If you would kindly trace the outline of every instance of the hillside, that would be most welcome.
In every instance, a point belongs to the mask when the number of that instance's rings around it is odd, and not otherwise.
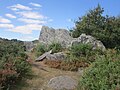
[[[20,33],[25,34],[32,34],[33,30],[37,31],[40,30],[39,40],[30,41],[35,37],[28,37],[29,41],[22,41],[15,39],[10,40],[6,39],[0,38],[0,90],[120,90],[120,16],[110,16],[104,14],[104,8],[99,5],[95,8],[88,11],[84,16],[80,17],[75,21],[75,25],[72,29],[68,30],[59,28],[57,29],[51,27],[45,26],[40,25],[39,19],[35,25],[36,19],[42,17],[37,13],[35,13],[36,17],[32,17],[31,16],[35,14],[30,12],[27,14],[23,15],[24,18],[27,17],[27,19],[31,18],[35,19],[27,23],[26,26],[19,26],[12,30],[11,31]],[[32,10],[32,8],[26,7],[18,4],[14,11],[21,9]],[[11,23],[10,21],[5,19],[0,16],[0,22],[4,23],[6,22]],[[41,5],[31,3],[34,6],[39,6]],[[8,25],[10,28],[15,26],[11,25]],[[3,23],[0,27],[4,27]],[[7,16],[11,17],[7,13],[6,17]],[[49,18],[45,16],[46,20]],[[26,32],[23,31],[26,30]],[[38,8],[33,8],[36,9]]]

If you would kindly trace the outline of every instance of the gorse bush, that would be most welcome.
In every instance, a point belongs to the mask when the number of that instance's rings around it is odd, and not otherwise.
[[[70,47],[69,52],[67,55],[67,60],[70,61],[84,61],[89,63],[94,61],[96,57],[96,55],[101,55],[105,53],[105,52],[100,51],[102,50],[97,49],[93,50],[92,47],[93,46],[89,44],[85,44],[81,43],[79,44],[77,44]]]
[[[117,54],[115,50],[108,50],[108,52],[106,52],[106,55],[99,56],[97,57],[95,62],[93,63],[92,64],[85,72],[80,80],[78,88],[78,90],[119,90],[120,88],[120,54]]]
[[[57,43],[54,42],[54,43],[47,45],[41,43],[36,46],[36,49],[35,47],[33,52],[35,53],[36,57],[37,57],[48,51],[52,50],[52,53],[56,53],[62,51],[62,47],[61,44]]]
[[[31,67],[29,63],[25,61],[27,60],[26,59],[29,57],[25,54],[25,48],[23,44],[23,42],[14,40],[9,41],[11,40],[2,39],[0,42],[0,90],[9,90],[14,83],[15,86],[16,82],[28,77],[31,73]]]
[[[73,45],[70,49],[71,54],[77,57],[84,56],[88,55],[92,50],[92,46],[89,44],[84,44],[80,43],[80,44]]]
[[[37,57],[41,55],[47,51],[47,49],[46,45],[42,44],[38,44],[34,51],[35,51],[35,54]]]
[[[62,51],[62,47],[60,43],[53,42],[53,43],[48,46],[48,50],[52,50],[52,53],[56,53]]]

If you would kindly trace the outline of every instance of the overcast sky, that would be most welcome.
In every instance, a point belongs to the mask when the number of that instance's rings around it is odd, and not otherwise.
[[[92,9],[98,5],[98,3],[105,9],[105,13],[103,14],[107,14],[111,16],[115,16],[120,15],[120,0],[0,0],[0,37],[4,38],[13,39],[26,40],[30,41],[36,39],[38,39],[41,28],[44,25],[55,28],[62,28],[69,29],[73,27],[74,27],[74,20],[77,20],[79,16],[80,17],[84,15],[88,12],[88,10]]]

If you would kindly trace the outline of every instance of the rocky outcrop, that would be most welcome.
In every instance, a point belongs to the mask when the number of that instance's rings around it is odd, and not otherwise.
[[[88,44],[92,45],[93,50],[95,49],[99,49],[103,51],[107,50],[105,48],[105,47],[102,42],[89,35],[83,34],[82,34],[77,38],[73,38],[69,35],[69,31],[68,31],[64,29],[55,29],[44,26],[43,26],[40,33],[39,42],[49,45],[47,44],[50,44],[54,42],[59,42],[63,47],[67,47],[82,43],[84,44]],[[40,61],[46,58],[48,60],[65,60],[65,54],[63,52],[59,52],[57,53],[51,54],[51,51],[47,52],[42,55],[38,58],[37,57],[36,61]]]
[[[39,42],[41,42],[46,44],[50,44],[54,42],[57,42],[61,44],[62,46],[67,47],[72,46],[72,45],[81,43],[88,44],[88,43],[92,45],[93,47],[93,49],[101,49],[103,52],[105,49],[105,47],[102,42],[89,35],[83,34],[82,34],[77,38],[73,38],[70,36],[70,32],[68,30],[62,29],[58,29],[50,28],[46,26],[43,26],[41,30],[39,38]]]
[[[99,49],[103,51],[105,51],[105,47],[102,42],[89,35],[83,34],[80,35],[80,36],[71,42],[71,46],[74,46],[72,45],[83,43],[84,44],[88,44],[92,45],[94,51],[94,49]]]
[[[51,79],[48,83],[48,87],[52,88],[54,90],[65,90],[63,89],[67,90],[71,90],[75,89],[77,85],[77,81],[76,81],[70,77],[68,76],[57,76],[59,77],[55,77]]]
[[[41,30],[39,38],[39,42],[45,43],[46,44],[50,44],[54,42],[58,42],[59,43],[64,47],[65,47],[69,46],[71,42],[73,39],[70,35],[69,31],[64,29],[58,29],[50,28],[46,26],[43,26]]]

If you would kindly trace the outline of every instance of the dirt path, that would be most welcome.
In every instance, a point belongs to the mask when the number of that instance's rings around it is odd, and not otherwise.
[[[43,62],[33,62],[32,67],[34,77],[32,79],[28,80],[27,79],[28,86],[27,87],[23,87],[22,90],[53,90],[49,88],[48,89],[47,84],[48,82],[51,78],[62,75],[66,75],[71,77],[76,80],[79,80],[80,74],[77,72],[65,71],[52,68],[47,67]]]

